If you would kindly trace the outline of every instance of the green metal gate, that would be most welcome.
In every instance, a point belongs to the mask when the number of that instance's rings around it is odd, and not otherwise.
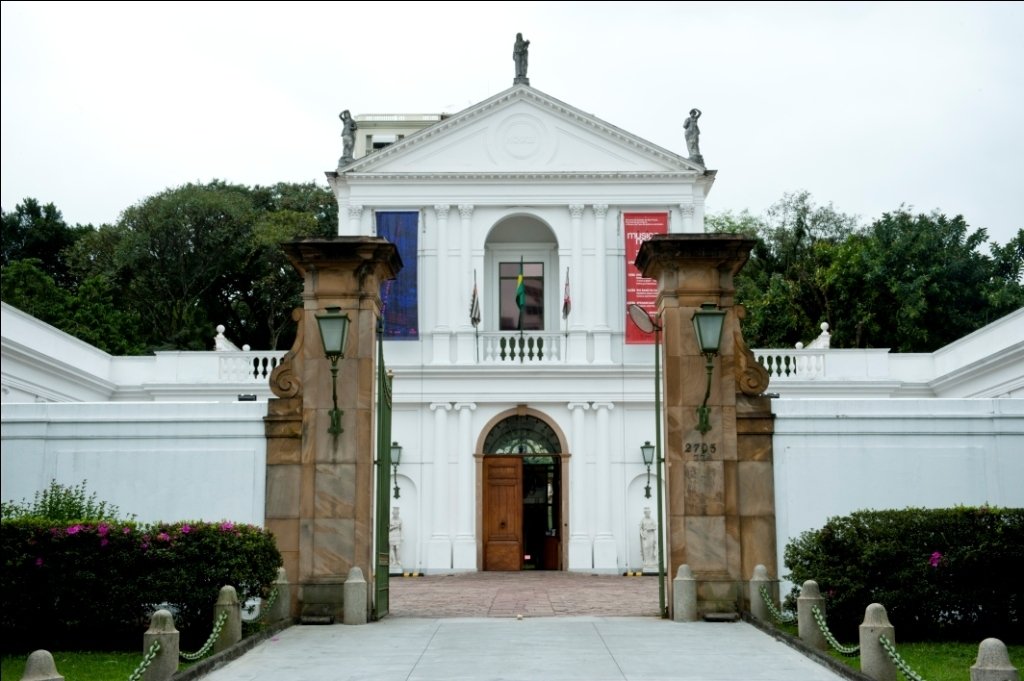
[[[392,389],[393,375],[386,369],[383,352],[383,318],[378,322],[378,363],[377,389],[378,399],[377,412],[378,421],[376,450],[377,454],[376,524],[375,541],[376,558],[374,562],[374,597],[372,609],[373,620],[379,620],[389,613],[389,575],[390,571],[389,514],[391,487],[391,441]]]

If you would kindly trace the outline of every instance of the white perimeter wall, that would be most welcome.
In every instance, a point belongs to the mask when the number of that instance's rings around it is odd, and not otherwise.
[[[987,504],[1008,507],[1024,507],[1024,399],[934,399],[776,400],[775,471],[780,577],[788,573],[782,558],[785,543],[805,530],[821,527],[828,518],[857,510]],[[30,499],[52,479],[71,486],[87,479],[87,490],[144,520],[227,520],[264,524],[265,448],[263,425],[266,403],[164,403],[5,404],[3,409],[1,494],[4,500]],[[612,486],[631,498],[634,486],[644,483],[639,463],[625,480],[613,475]],[[406,474],[417,476],[412,465],[405,475],[401,470],[402,501],[415,503],[418,487]],[[620,555],[620,563],[633,564],[632,556]],[[631,546],[618,546],[619,552],[633,553]],[[630,507],[645,503],[635,499]]]
[[[262,526],[264,522],[266,444],[262,419],[266,413],[267,403],[148,403],[67,403],[3,405],[0,495],[6,501],[32,500],[35,491],[46,488],[52,478],[65,485],[76,485],[86,479],[86,491],[120,507],[121,514],[135,514],[140,521],[229,520]]]
[[[776,415],[774,447],[779,576],[789,573],[782,560],[785,543],[806,530],[820,528],[829,518],[864,509],[934,508],[985,504],[1004,507],[1024,507],[1024,399],[914,399],[816,400],[782,399],[773,401]]]

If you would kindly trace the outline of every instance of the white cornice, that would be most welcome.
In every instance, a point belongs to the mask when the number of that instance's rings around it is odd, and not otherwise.
[[[431,173],[350,173],[345,176],[350,184],[357,184],[418,181],[463,183],[475,181],[506,184],[510,182],[562,183],[569,182],[649,183],[653,180],[682,181],[691,180],[699,174],[692,171],[656,171],[652,172],[526,172],[522,173],[502,172],[462,173],[447,172]]]

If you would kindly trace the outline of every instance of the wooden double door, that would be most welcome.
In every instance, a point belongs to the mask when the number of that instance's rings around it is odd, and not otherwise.
[[[561,472],[560,457],[556,455],[496,455],[483,458],[483,569],[487,571],[561,570]]]

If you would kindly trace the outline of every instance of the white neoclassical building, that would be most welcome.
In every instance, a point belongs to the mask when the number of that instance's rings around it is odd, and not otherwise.
[[[354,160],[327,174],[339,206],[340,236],[382,236],[396,244],[404,266],[397,279],[384,285],[385,361],[394,372],[393,439],[402,449],[392,502],[402,521],[400,556],[404,570],[430,573],[498,569],[537,569],[618,572],[642,568],[640,523],[655,500],[640,446],[655,439],[654,340],[631,324],[625,310],[633,302],[653,311],[655,284],[639,276],[633,264],[639,245],[653,233],[703,232],[705,203],[716,173],[674,151],[659,147],[522,83],[453,115],[359,115]],[[283,354],[229,349],[204,353],[161,353],[145,358],[113,358],[3,305],[3,499],[29,497],[53,477],[72,484],[87,478],[92,489],[143,519],[223,518],[262,523],[267,499],[263,429],[269,372]],[[775,416],[775,510],[780,554],[787,540],[835,515],[862,508],[971,504],[1024,505],[1024,312],[1018,312],[934,354],[899,356],[883,350],[780,349],[754,351],[771,373]]]
[[[384,295],[388,366],[395,370],[393,434],[403,451],[397,475],[405,534],[417,538],[402,554],[426,571],[527,568],[614,571],[640,567],[639,523],[652,500],[645,497],[646,473],[639,446],[654,439],[653,386],[653,339],[629,324],[625,310],[630,302],[653,306],[654,283],[640,278],[632,264],[640,243],[656,232],[703,232],[704,204],[715,174],[678,153],[655,145],[522,83],[473,106],[412,132],[421,116],[406,117],[411,132],[403,133],[393,119],[383,146],[327,175],[338,200],[340,235],[385,237],[397,244],[405,267]],[[519,528],[490,527],[491,510],[508,502],[522,506]],[[480,478],[477,458],[522,451],[521,466],[492,471],[485,459]],[[356,116],[364,130],[363,149],[372,149],[385,116]],[[515,295],[522,274],[526,303],[521,309]]]

